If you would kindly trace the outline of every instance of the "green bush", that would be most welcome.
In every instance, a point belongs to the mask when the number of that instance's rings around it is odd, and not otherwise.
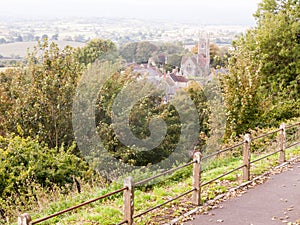
[[[67,149],[62,148],[50,148],[46,145],[41,143],[29,137],[27,138],[23,138],[12,134],[10,137],[0,137],[0,211],[2,217],[12,214],[11,209],[24,210],[26,205],[31,206],[39,200],[38,192],[42,190],[47,191],[59,188],[63,193],[67,193],[75,185],[80,191],[80,185],[78,180],[87,179],[90,172],[87,163],[78,157],[71,153],[75,147],[74,145]]]

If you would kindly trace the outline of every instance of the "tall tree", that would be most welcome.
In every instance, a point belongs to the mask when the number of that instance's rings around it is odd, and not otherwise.
[[[136,42],[132,43],[128,43],[122,46],[121,45],[120,51],[120,55],[129,63],[136,61],[136,52],[138,43]]]
[[[158,47],[155,45],[149,42],[139,42],[136,51],[136,58],[137,62],[142,63],[148,62],[149,58],[154,55],[158,51]]]
[[[300,104],[297,100],[300,96],[300,53],[300,46],[297,41],[297,37],[300,32],[300,2],[297,0],[263,0],[259,5],[258,9],[255,15],[257,25],[254,29],[248,30],[246,34],[240,37],[233,45],[234,49],[232,55],[229,65],[229,75],[223,76],[223,87],[228,116],[227,127],[227,138],[232,134],[238,135],[255,126],[264,126],[277,125],[280,121],[294,117],[300,116]]]
[[[300,34],[300,2],[297,0],[280,0],[282,1],[265,0],[260,4],[255,17],[257,19],[258,27],[255,31],[255,39],[259,53],[260,61],[262,64],[260,75],[264,89],[264,98],[269,98],[272,102],[272,107],[266,111],[265,116],[268,121],[274,123],[283,119],[287,119],[293,117],[300,116],[300,104],[298,100],[300,96],[300,46],[297,40],[297,35]]]
[[[112,41],[108,40],[96,39],[94,39],[89,42],[83,47],[78,50],[78,57],[80,62],[85,64],[86,65],[94,62],[97,60],[114,60],[117,56],[117,48],[115,44]]]
[[[46,142],[51,147],[56,147],[63,144],[70,146],[74,140],[72,129],[72,101],[77,83],[83,71],[83,67],[77,60],[74,49],[70,47],[60,50],[57,45],[53,43],[49,46],[47,40],[37,46],[32,53],[29,54],[27,58],[28,62],[25,68],[18,68],[8,71],[3,78],[6,76],[6,80],[2,80],[1,85],[8,86],[4,90],[3,96],[7,99],[5,104],[0,106],[2,116],[7,119],[1,123],[2,129],[8,133],[13,132],[19,133],[21,129],[24,136],[38,137],[42,141]]]
[[[154,44],[147,41],[143,41],[145,42],[138,42],[125,44],[125,45],[121,47],[120,51],[120,55],[129,63],[131,62],[144,63],[148,62],[149,58],[153,56],[153,55],[159,51],[158,47]]]
[[[227,112],[227,116],[225,138],[231,138],[244,133],[250,128],[254,128],[258,125],[260,116],[263,112],[261,111],[263,104],[260,91],[260,79],[259,74],[261,67],[257,54],[258,50],[255,45],[250,42],[254,37],[250,31],[245,37],[242,37],[237,41],[233,45],[235,49],[233,52],[229,62],[229,73],[224,74],[221,78],[224,96],[225,96],[224,101]]]

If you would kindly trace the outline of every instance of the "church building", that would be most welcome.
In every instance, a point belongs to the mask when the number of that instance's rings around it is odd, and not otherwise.
[[[201,33],[199,37],[198,46],[198,54],[189,55],[182,58],[181,65],[181,71],[180,71],[182,75],[188,78],[202,78],[207,77],[210,73],[210,53],[209,38],[209,34],[205,33]]]

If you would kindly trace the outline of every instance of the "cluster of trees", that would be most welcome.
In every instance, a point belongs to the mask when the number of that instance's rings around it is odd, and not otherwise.
[[[138,166],[154,164],[168,157],[178,142],[180,137],[181,122],[177,111],[172,105],[163,103],[163,97],[160,93],[141,99],[130,114],[131,130],[140,139],[146,138],[150,135],[149,124],[153,117],[159,117],[164,120],[167,126],[167,133],[163,142],[156,148],[151,151],[134,151],[120,142],[114,132],[111,114],[111,108],[117,94],[132,81],[137,79],[130,69],[121,74],[122,64],[118,59],[117,48],[110,40],[93,40],[81,49],[75,49],[67,46],[63,49],[59,49],[56,43],[49,44],[46,38],[36,46],[26,59],[26,64],[5,71],[0,73],[0,137],[2,136],[0,147],[0,199],[2,216],[9,214],[10,199],[18,198],[17,202],[21,204],[30,198],[35,198],[34,190],[25,189],[30,183],[46,188],[56,185],[64,190],[66,185],[71,188],[76,180],[89,179],[90,174],[88,164],[82,157],[75,143],[75,138],[72,123],[72,107],[77,85],[86,70],[91,67],[91,63],[97,61],[96,66],[104,61],[111,61],[118,69],[111,74],[111,78],[107,80],[104,87],[100,90],[95,113],[98,134],[108,150],[116,159],[128,164]],[[208,119],[208,113],[205,96],[202,89],[193,85],[187,89],[198,110],[201,130],[202,134],[208,135],[209,131],[207,123]],[[199,146],[204,146],[203,137],[199,135]],[[168,49],[170,53],[178,51],[174,46],[173,50]],[[167,47],[160,46],[167,51]]]
[[[170,65],[179,67],[180,65],[182,56],[187,53],[181,43],[174,43],[176,44],[170,43],[153,43],[146,41],[143,42],[137,42],[124,44],[120,49],[120,55],[129,63],[133,62],[140,63],[147,63],[150,57],[154,57],[153,58],[157,64],[165,64],[165,61],[162,61],[160,57],[162,55],[167,57],[167,63]]]
[[[38,46],[28,55],[26,66],[13,69],[1,74],[1,100],[0,129],[3,134],[18,133],[18,127],[22,127],[22,132],[25,137],[29,136],[40,140],[48,144],[51,148],[60,146],[63,144],[67,146],[71,146],[73,139],[71,118],[72,116],[72,98],[75,92],[77,83],[83,72],[83,65],[79,63],[76,57],[76,50],[70,47],[60,50],[57,45],[53,43],[49,46],[47,40]]]
[[[40,35],[42,36],[34,35],[34,34],[29,32],[24,34],[21,34],[17,32],[11,32],[4,38],[0,38],[0,44],[4,44],[18,42],[25,42],[38,41],[42,40],[46,38],[52,41],[56,41],[59,40],[59,34],[57,33],[50,36],[49,36],[46,34]],[[63,38],[63,41],[70,41],[81,42],[85,43],[89,41],[91,39],[86,37],[83,35],[79,34],[72,37],[71,36],[67,36]]]
[[[72,144],[73,140],[71,119],[72,115],[72,101],[78,81],[89,64],[94,62],[111,61],[115,62],[118,58],[117,49],[114,43],[108,40],[97,39],[91,41],[85,46],[79,49],[75,49],[68,46],[63,49],[59,49],[56,43],[49,44],[47,40],[40,42],[26,58],[26,65],[7,70],[0,74],[1,89],[0,108],[1,112],[0,117],[0,131],[2,135],[12,133],[18,133],[18,127],[22,127],[22,133],[25,137],[29,136],[40,140],[46,143],[50,147],[57,147],[62,145],[69,146]],[[161,46],[161,49],[172,53],[177,51],[178,46]],[[124,78],[125,74],[120,80],[131,80],[128,78]],[[114,81],[117,86],[117,80]]]
[[[162,138],[163,140],[158,146],[150,150],[132,148],[124,145],[117,136],[115,132],[115,125],[126,129],[127,123],[126,118],[122,119],[118,122],[112,123],[113,119],[112,116],[113,112],[112,108],[118,93],[133,80],[138,78],[133,76],[130,69],[121,74],[116,74],[107,82],[103,88],[106,92],[100,94],[97,104],[96,117],[96,121],[98,132],[107,150],[116,158],[121,161],[134,166],[145,166],[158,163],[167,158],[173,153],[179,141],[181,135],[182,127],[194,122],[193,120],[184,123],[181,117],[190,118],[191,110],[187,108],[180,109],[176,108],[171,102],[164,103],[165,94],[157,89],[153,94],[139,100],[132,108],[129,115],[129,124],[131,132],[140,140],[157,135],[160,130],[149,130],[151,120],[158,118],[162,119],[166,124],[166,133],[163,137],[157,137],[157,139]],[[209,136],[209,125],[208,127],[209,112],[206,98],[203,91],[198,84],[193,83],[187,87],[185,91],[191,98],[199,116],[198,120],[200,129],[196,145],[201,150],[205,144],[205,137]],[[127,117],[126,112],[128,109],[125,102],[128,99],[122,99],[121,109],[118,115],[120,118]],[[178,98],[172,100],[176,101],[180,101],[184,108],[184,104],[182,101],[184,93],[178,93]],[[131,96],[137,94],[137,90],[133,88],[128,90]],[[139,90],[150,84],[139,82]],[[186,148],[185,154],[192,150]],[[182,113],[180,118],[178,110]],[[155,131],[157,134],[150,133]]]
[[[5,38],[0,38],[0,44],[12,43],[17,42],[24,42],[37,41],[42,40],[46,38],[53,41],[58,40],[58,34],[55,34],[50,37],[46,34],[41,35],[43,36],[35,36],[31,33],[27,33],[22,35],[18,33],[14,32],[10,32],[9,36]]]
[[[83,71],[83,65],[79,63],[76,57],[76,50],[68,47],[62,50],[54,43],[49,46],[47,41],[41,43],[28,55],[26,65],[7,70],[0,74],[0,133],[3,137],[0,141],[0,209],[2,217],[10,215],[15,201],[17,205],[25,205],[31,199],[36,198],[36,189],[45,188],[56,186],[64,190],[68,183],[71,189],[73,184],[76,180],[85,179],[88,166],[80,157],[73,142],[74,140],[71,121],[72,113],[72,99],[75,92],[76,85]]]
[[[113,61],[118,57],[118,53],[116,45],[111,41],[110,40],[94,39],[89,42],[83,47],[77,51],[77,57],[80,63],[82,63],[85,65],[87,65],[96,61],[96,60],[101,61],[106,61],[108,60]]]
[[[222,77],[222,85],[227,112],[226,138],[233,137],[244,133],[249,129],[253,129],[257,127],[277,126],[282,121],[291,118],[300,116],[300,104],[299,100],[300,94],[300,46],[299,42],[300,26],[300,4],[298,0],[263,0],[259,5],[255,18],[257,22],[257,27],[249,30],[233,43],[233,49],[229,63],[229,72]]]

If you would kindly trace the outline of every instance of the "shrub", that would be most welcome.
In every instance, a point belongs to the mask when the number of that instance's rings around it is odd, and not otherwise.
[[[41,188],[45,190],[51,190],[57,187],[64,193],[68,192],[72,188],[74,183],[75,183],[80,192],[80,188],[79,179],[88,179],[90,172],[87,163],[78,157],[71,153],[75,147],[74,145],[67,149],[62,148],[49,148],[47,145],[40,143],[36,140],[29,137],[28,138],[24,138],[14,135],[5,138],[0,136],[0,209],[2,216],[9,215],[11,209],[20,207],[24,210],[22,206],[30,205],[29,203],[37,202],[38,198],[37,191],[40,191]]]

